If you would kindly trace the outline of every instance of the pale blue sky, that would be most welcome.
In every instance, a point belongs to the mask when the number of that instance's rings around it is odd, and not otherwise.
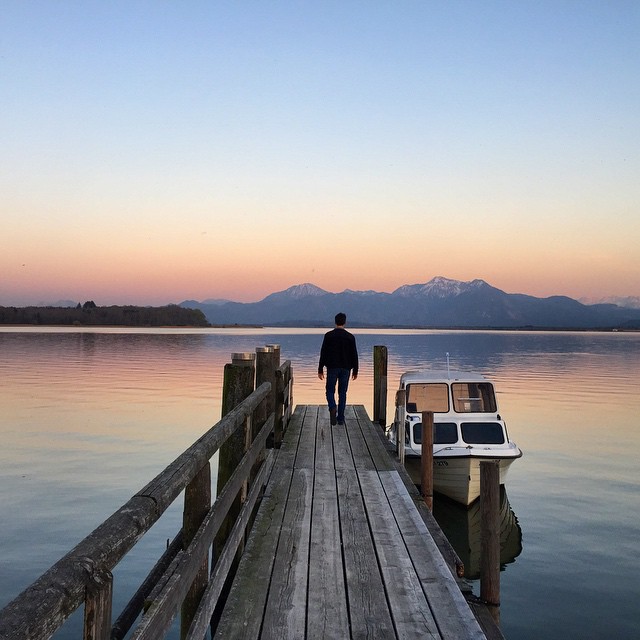
[[[509,292],[570,296],[640,295],[640,1],[477,2],[39,2],[4,0],[0,21],[1,170],[3,246],[0,262],[0,304],[22,304],[44,299],[94,299],[103,303],[161,303],[189,298],[226,297],[248,301],[308,280],[328,290],[361,289],[389,290],[439,275],[464,280],[480,277]],[[230,267],[240,246],[246,259]]]

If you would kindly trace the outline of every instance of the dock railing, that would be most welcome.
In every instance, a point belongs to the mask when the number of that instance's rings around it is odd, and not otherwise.
[[[290,360],[280,365],[279,346],[256,349],[257,364],[233,362],[225,367],[225,388],[223,395],[227,400],[222,419],[172,462],[162,472],[28,587],[0,612],[0,640],[36,640],[50,638],[79,607],[84,604],[84,640],[121,640],[137,624],[130,637],[136,640],[156,640],[165,636],[181,609],[181,638],[192,640],[204,638],[226,581],[234,569],[234,559],[238,553],[274,461],[274,451],[267,446],[278,447],[292,411],[293,376]],[[113,570],[184,490],[183,526],[112,625]],[[241,436],[242,448],[233,469],[211,505],[210,459],[219,451],[222,459],[225,445]],[[234,367],[243,367],[244,380],[251,380],[251,388],[240,401],[226,375],[229,370],[233,381]],[[230,523],[227,519],[234,504],[240,507]],[[224,522],[227,529],[225,536],[219,536]],[[209,568],[209,554],[213,547],[212,562]]]

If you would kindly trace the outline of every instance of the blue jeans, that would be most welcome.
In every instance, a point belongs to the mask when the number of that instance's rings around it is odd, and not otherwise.
[[[350,375],[350,369],[344,368],[327,368],[326,385],[326,396],[329,410],[336,409],[335,394],[336,382],[338,386],[337,420],[343,423],[346,404],[347,391]]]

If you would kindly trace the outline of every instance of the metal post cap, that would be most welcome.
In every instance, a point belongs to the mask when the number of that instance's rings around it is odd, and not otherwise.
[[[251,365],[255,360],[255,353],[247,352],[243,353],[231,353],[232,364],[241,365]]]

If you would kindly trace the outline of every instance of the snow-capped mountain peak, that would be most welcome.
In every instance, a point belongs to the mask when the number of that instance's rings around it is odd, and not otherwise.
[[[464,282],[443,277],[437,276],[428,282],[422,284],[406,285],[400,287],[394,291],[394,295],[405,296],[426,296],[443,298],[456,296],[484,286],[488,286],[486,282],[480,279],[476,279],[468,282]]]
[[[277,293],[272,294],[267,298],[272,298],[274,295],[280,298],[295,299],[299,299],[316,296],[327,295],[326,291],[315,285],[310,283],[306,283],[302,284],[294,285],[285,290]]]
[[[305,284],[295,285],[285,291],[292,297],[299,298],[305,297],[323,295],[327,293],[326,291],[315,285],[311,283],[303,283]]]

